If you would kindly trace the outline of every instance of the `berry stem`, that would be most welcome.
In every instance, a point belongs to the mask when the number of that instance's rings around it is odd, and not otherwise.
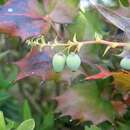
[[[110,47],[110,48],[125,47],[129,47],[128,43],[118,42],[114,42],[98,39],[99,40],[85,41],[80,41],[82,42],[76,41],[77,42],[73,41],[69,41],[66,43],[60,43],[57,41],[56,41],[52,44],[48,42],[48,43],[45,44],[46,43],[42,43],[45,45],[43,46],[41,46],[43,44],[39,43],[38,44],[38,39],[37,41],[29,39],[31,40],[27,41],[28,43],[34,45],[34,44],[38,45],[41,47],[50,47],[54,48],[60,46],[62,46],[66,48],[70,48],[74,46],[75,46],[78,48],[75,50],[80,51],[81,48],[85,45],[99,44],[100,46],[102,44]],[[41,39],[43,38],[42,36]]]

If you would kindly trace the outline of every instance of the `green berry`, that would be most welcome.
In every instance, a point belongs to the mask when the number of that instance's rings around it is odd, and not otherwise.
[[[76,54],[72,52],[73,53],[71,53],[67,56],[66,63],[68,67],[69,68],[73,71],[74,71],[78,70],[81,64],[81,60],[78,54]]]
[[[53,70],[56,72],[62,72],[64,68],[66,60],[66,56],[62,53],[58,53],[54,55],[52,60]]]
[[[115,1],[111,0],[102,0],[102,3],[107,7],[111,7],[109,8],[114,7],[115,7],[119,4]]]
[[[121,60],[120,65],[123,69],[130,70],[130,57],[127,56],[125,57]]]

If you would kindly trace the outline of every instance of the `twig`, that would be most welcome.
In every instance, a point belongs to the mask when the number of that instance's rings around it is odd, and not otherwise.
[[[79,52],[81,48],[85,45],[91,45],[96,44],[101,45],[102,44],[108,46],[110,48],[125,47],[129,47],[128,43],[118,42],[114,42],[98,39],[90,41],[82,41],[80,42],[75,39],[76,40],[70,41],[69,41],[66,43],[59,43],[58,41],[54,41],[53,45],[52,43],[51,45],[50,42],[46,43],[44,43],[43,47],[41,44],[41,43],[36,42],[36,46],[37,45],[41,46],[41,48],[44,47],[50,47],[54,48],[59,46],[63,47],[68,48],[71,46],[71,47],[76,46],[76,47]],[[30,40],[28,42],[28,43],[34,45],[35,44],[35,40],[34,43]],[[44,37],[38,37],[42,39]]]
[[[127,43],[113,42],[102,40],[92,40],[94,41],[89,41],[77,42],[79,41],[75,42],[69,42],[65,44],[66,43],[61,43],[47,44],[45,46],[55,47],[58,46],[65,46],[66,47],[72,45],[72,46],[76,46],[80,45],[81,46],[86,45],[99,44],[99,45],[102,44],[109,46],[123,47],[126,47],[127,45]]]
[[[84,41],[79,43],[87,45],[85,44],[102,44],[110,46],[115,45],[117,45],[117,47],[124,47],[128,44],[126,43],[117,42],[113,42],[102,40],[97,40],[93,41]]]

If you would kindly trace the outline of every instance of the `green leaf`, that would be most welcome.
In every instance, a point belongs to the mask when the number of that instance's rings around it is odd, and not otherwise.
[[[23,106],[23,119],[26,120],[32,118],[31,110],[29,104],[27,100],[25,100]]]
[[[120,0],[120,2],[121,2],[123,6],[129,6],[129,4],[128,0]]]
[[[124,123],[118,122],[118,125],[117,130],[130,130],[130,123],[128,122]]]
[[[91,10],[89,11],[83,12],[79,12],[79,13],[75,18],[74,22],[72,24],[68,25],[67,29],[68,29],[71,40],[76,33],[76,35],[78,40],[91,40],[95,38],[95,32],[103,36],[106,35],[105,28],[106,28],[104,23],[103,22],[99,17],[97,13]]]
[[[11,83],[7,80],[5,78],[2,72],[0,70],[0,88],[8,88],[8,87],[10,84]]]
[[[14,128],[15,122],[9,119],[6,119],[7,123],[6,128],[6,130],[12,130]]]
[[[13,82],[16,78],[16,76],[18,72],[18,68],[17,67],[13,65],[12,67],[11,65],[10,72],[9,70],[8,75],[6,74],[1,70],[0,71],[0,89],[8,89],[8,88],[13,86]]]
[[[1,108],[3,112],[4,110],[5,115],[9,118],[13,120],[19,121],[23,120],[21,118],[21,112],[20,114],[21,110],[20,112],[20,106],[19,106],[17,101],[15,100],[12,99],[14,98],[9,98],[9,99],[1,103],[1,105],[0,110]]]
[[[97,126],[101,128],[101,130],[112,130],[113,127],[111,123],[109,122],[104,122],[99,125]]]
[[[66,0],[67,3],[71,6],[72,6],[76,8],[79,4],[79,1],[81,0]]]
[[[18,68],[16,66],[12,66],[11,68],[12,70],[9,74],[7,79],[10,84],[9,88],[11,85],[12,87],[12,82],[17,79],[16,78],[18,72]]]
[[[9,100],[10,95],[9,94],[4,92],[0,92],[0,103],[1,103],[7,100],[8,98]]]
[[[21,123],[17,129],[18,130],[34,130],[35,124],[34,120],[32,119],[28,119],[30,120],[27,120]]]
[[[53,105],[55,104],[46,103],[45,105],[44,103],[43,110],[43,121],[42,126],[43,130],[53,130],[51,129],[55,130],[55,121],[54,110],[54,106]]]
[[[0,4],[4,4],[5,2],[5,0],[0,0]]]
[[[85,126],[85,130],[101,130],[101,129],[95,126],[91,126],[90,128],[87,126]]]
[[[10,51],[8,50],[4,52],[1,52],[0,55],[0,60],[1,60],[7,56],[8,53],[9,55]]]
[[[0,130],[6,130],[6,126],[4,118],[3,112],[0,111]]]
[[[78,40],[80,40],[84,39],[84,36],[86,33],[87,28],[88,24],[86,17],[84,15],[84,13],[83,15],[80,11],[79,13],[76,17],[73,23],[68,26],[68,29],[71,39],[75,36],[73,35],[76,35]]]
[[[54,129],[54,119],[55,121],[54,114],[52,112],[48,112],[48,113],[44,115],[43,128],[43,130],[49,130]]]

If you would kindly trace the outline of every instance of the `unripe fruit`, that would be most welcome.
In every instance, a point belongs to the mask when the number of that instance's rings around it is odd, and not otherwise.
[[[123,69],[130,70],[130,56],[127,56],[125,57],[121,60],[120,65]]]
[[[111,0],[101,0],[103,4],[107,7],[116,7],[118,5],[117,1]]]
[[[81,60],[78,54],[76,54],[72,52],[73,53],[71,53],[67,56],[66,63],[68,67],[69,68],[73,71],[74,71],[78,70],[81,64]]]
[[[64,68],[66,60],[66,56],[62,53],[58,53],[54,55],[53,58],[52,62],[53,68],[54,71],[57,72],[62,72]]]

